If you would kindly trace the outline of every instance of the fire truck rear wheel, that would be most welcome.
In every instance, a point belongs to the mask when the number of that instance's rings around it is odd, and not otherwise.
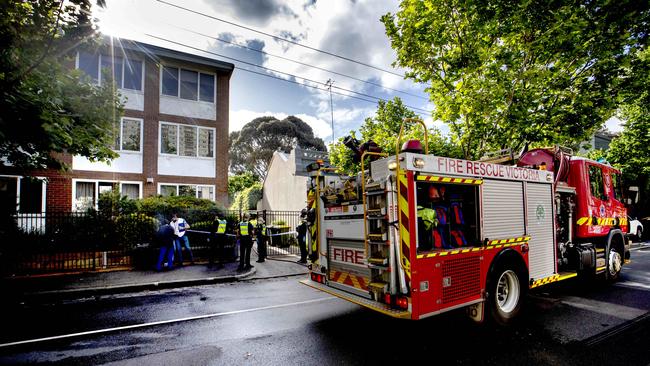
[[[606,273],[607,275],[607,279],[611,281],[616,281],[620,274],[623,261],[621,254],[614,248],[610,248],[608,255],[608,261]]]
[[[500,325],[507,325],[513,322],[514,320],[521,311],[524,291],[526,285],[522,280],[521,274],[512,267],[503,264],[498,266],[496,271],[493,272],[493,277],[490,282],[488,306],[492,317],[495,322]]]

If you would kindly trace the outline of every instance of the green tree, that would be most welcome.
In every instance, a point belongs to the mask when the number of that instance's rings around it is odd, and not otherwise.
[[[624,120],[623,129],[619,137],[613,140],[607,153],[607,160],[622,171],[626,186],[634,185],[639,187],[639,198],[637,206],[637,213],[639,217],[650,214],[650,155],[650,72],[650,52],[647,48],[637,53],[638,57],[631,63],[625,78],[625,88],[621,98],[622,105],[619,110],[620,118]]]
[[[397,139],[402,122],[406,118],[417,118],[417,114],[405,107],[400,98],[396,97],[392,100],[379,102],[375,116],[366,118],[360,129],[360,140],[364,142],[370,140],[374,141],[386,153],[395,154]],[[330,162],[344,173],[352,175],[360,171],[360,164],[353,162],[353,154],[343,143],[342,137],[330,149]],[[461,150],[435,128],[428,129],[428,143],[429,153],[441,156],[454,157],[461,157]],[[424,143],[424,137],[421,126],[417,124],[410,123],[405,126],[404,135],[401,142],[411,139],[418,139]],[[351,136],[357,138],[355,132],[351,130]]]
[[[256,209],[257,202],[262,198],[262,184],[258,182],[251,186],[237,193],[230,208],[232,210],[251,210]]]
[[[13,1],[0,1],[0,42],[3,46],[0,52],[0,155],[16,168],[27,170],[37,168],[62,168],[58,153],[66,153],[85,156],[92,160],[107,161],[117,156],[111,148],[113,144],[113,127],[122,111],[120,99],[109,82],[99,86],[80,80],[81,74],[69,66],[74,65],[73,53],[78,47],[97,48],[98,41],[94,23],[91,17],[91,0],[73,0],[67,1],[41,0]]]
[[[397,13],[384,15],[382,19],[393,48],[397,51],[396,65],[408,69],[407,77],[428,84],[427,91],[435,105],[433,117],[449,124],[454,141],[460,144],[465,158],[478,158],[486,151],[505,148],[517,150],[527,142],[535,144],[571,144],[585,140],[614,113],[624,71],[638,50],[646,47],[648,34],[648,2],[630,1],[517,1],[403,0]]]
[[[233,175],[228,177],[228,192],[231,199],[235,196],[235,194],[251,186],[260,181],[260,178],[249,172],[245,172],[239,174]]]
[[[326,147],[321,139],[314,136],[312,128],[302,120],[294,116],[290,116],[282,120],[270,116],[257,118],[247,124],[239,131],[231,132],[230,137],[230,171],[236,174],[250,172],[259,177],[264,177],[274,152],[278,150],[288,151],[296,147],[313,150],[326,151]]]

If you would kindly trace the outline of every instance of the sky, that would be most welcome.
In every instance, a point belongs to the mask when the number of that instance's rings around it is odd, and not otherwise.
[[[376,110],[376,103],[334,94],[330,110],[330,95],[327,91],[302,86],[295,83],[307,83],[326,89],[323,85],[314,84],[333,80],[335,93],[350,94],[339,87],[368,95],[356,97],[372,100],[369,96],[388,99],[398,96],[408,105],[429,112],[434,108],[424,90],[424,86],[403,78],[404,70],[391,66],[396,57],[379,19],[384,14],[397,11],[399,2],[395,0],[243,0],[108,0],[106,9],[97,8],[94,14],[97,18],[100,31],[108,35],[140,41],[177,50],[223,60],[237,65],[230,82],[230,131],[236,131],[256,117],[272,115],[278,118],[295,115],[309,124],[316,135],[328,143],[332,140],[331,116],[333,112],[334,138],[340,138],[359,128],[365,118],[373,116]],[[430,114],[419,112],[430,127],[434,125],[446,134],[450,130],[441,121],[432,121]],[[611,132],[621,131],[620,121],[612,117],[605,125]],[[312,48],[302,47],[251,30],[256,30],[290,40]],[[313,50],[320,50],[372,66],[367,66]],[[210,17],[214,17],[253,29],[248,30]],[[249,64],[261,65],[274,71],[257,68]],[[169,4],[174,4],[191,10],[184,10]],[[235,46],[231,43],[243,45],[250,49]],[[253,50],[260,50],[270,55],[265,55]],[[338,74],[351,75],[353,79]],[[244,64],[231,58],[250,63]],[[245,72],[242,68],[257,72]]]
[[[286,73],[323,83],[330,79],[334,80],[334,93],[351,94],[338,88],[343,88],[368,95],[356,97],[372,100],[369,96],[388,99],[398,96],[408,105],[427,111],[433,109],[422,86],[395,74],[403,75],[404,71],[390,66],[396,57],[379,19],[384,14],[397,11],[398,1],[360,0],[354,1],[332,0],[325,1],[237,0],[188,1],[172,0],[110,0],[105,9],[95,10],[100,31],[106,34],[140,41],[186,52],[223,60],[253,71],[285,80],[280,80],[236,69],[231,79],[230,110],[230,131],[239,130],[246,123],[259,116],[271,115],[282,118],[293,114],[309,124],[316,135],[329,143],[332,137],[331,117],[333,111],[334,138],[341,137],[358,128],[366,117],[373,117],[377,103],[332,94],[333,110],[330,110],[330,96],[328,92],[295,84],[289,81],[306,83],[304,79],[287,76]],[[216,17],[318,49],[376,67],[372,68],[283,41],[210,18],[200,14]],[[301,62],[301,64],[236,46],[233,43]],[[214,53],[276,70],[269,71],[216,55]],[[433,126],[430,114],[422,113],[421,117]],[[169,5],[164,2],[178,5],[202,14],[194,13]],[[437,121],[438,127],[446,132],[446,126]],[[328,71],[355,77],[354,79],[332,73]],[[325,90],[325,86],[307,82]],[[319,70],[305,65],[318,66]]]

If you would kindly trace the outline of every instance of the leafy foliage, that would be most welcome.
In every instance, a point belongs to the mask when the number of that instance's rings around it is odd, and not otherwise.
[[[361,141],[372,140],[387,153],[395,154],[397,140],[402,122],[406,118],[416,118],[415,113],[405,107],[400,98],[397,97],[389,101],[380,101],[375,116],[366,118],[360,129]],[[352,175],[360,171],[360,164],[353,163],[351,151],[343,143],[342,137],[330,148],[330,162],[347,174]],[[459,148],[441,134],[439,130],[434,127],[428,130],[428,141],[429,153],[449,157],[460,157],[461,153]],[[406,124],[404,134],[401,142],[411,139],[420,139],[424,145],[424,137],[421,126],[417,124]],[[356,138],[356,133],[352,130],[351,135]]]
[[[160,220],[164,219],[169,220],[173,213],[180,213],[192,226],[192,222],[209,221],[213,220],[216,214],[224,211],[224,208],[217,203],[211,200],[185,196],[151,196],[138,201],[138,212],[151,216],[156,217]]]
[[[138,207],[137,201],[130,199],[126,196],[121,194],[118,188],[109,191],[103,192],[99,195],[98,202],[98,211],[105,216],[109,217],[118,215],[135,213],[137,211]]]
[[[100,86],[81,81],[81,73],[69,67],[74,64],[72,51],[79,47],[94,48],[98,44],[91,15],[91,0],[54,1],[29,0],[25,1],[0,1],[0,42],[3,46],[0,52],[0,154],[15,167],[25,170],[37,168],[62,168],[63,164],[56,153],[66,153],[85,156],[92,160],[106,161],[118,156],[111,148],[113,141],[113,127],[122,112],[122,105],[110,82]]]
[[[233,175],[228,177],[228,192],[230,199],[234,198],[235,194],[247,188],[260,181],[259,178],[250,172],[244,172],[239,174]]]
[[[534,144],[570,144],[586,140],[615,111],[626,67],[634,58],[638,49],[643,49],[647,45],[648,3],[635,1],[553,1],[474,1],[402,0],[398,14],[385,14],[382,19],[393,48],[397,51],[397,65],[408,69],[407,77],[428,84],[427,91],[435,104],[434,119],[448,123],[455,143],[459,143],[465,158],[478,158],[486,151],[505,148],[519,149],[527,142]]]
[[[237,193],[230,208],[232,210],[249,210],[256,209],[257,202],[262,198],[262,184],[258,182],[251,186]]]
[[[312,128],[302,120],[294,116],[290,116],[282,120],[272,117],[259,117],[248,123],[239,131],[235,131],[230,134],[230,170],[236,174],[248,172],[259,177],[264,177],[274,152],[279,149],[288,151],[295,147],[305,149],[325,151],[326,147],[321,139],[314,136]]]
[[[151,243],[154,235],[159,227],[159,220],[153,217],[142,214],[133,213],[131,214],[118,216],[115,220],[116,228],[118,236],[118,241],[122,246],[129,247],[142,243]]]

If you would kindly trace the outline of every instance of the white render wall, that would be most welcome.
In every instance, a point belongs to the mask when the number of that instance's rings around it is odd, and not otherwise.
[[[125,89],[119,89],[119,93],[122,95],[122,99],[125,104],[123,108],[128,109],[142,111],[144,110],[144,93],[141,91],[137,91]]]
[[[216,103],[187,100],[176,97],[163,95],[161,93],[160,97],[159,108],[159,112],[165,114],[175,115],[193,118],[198,118],[214,120],[216,117]]]
[[[212,158],[203,158],[178,156],[162,155],[158,154],[158,175],[167,175],[197,177],[216,178],[216,159]]]
[[[279,210],[298,211],[306,206],[306,188],[308,177],[295,176],[295,158],[293,150],[290,154],[275,152],[271,161],[267,175],[263,185],[263,195],[260,208],[268,210]]]
[[[123,173],[136,173],[141,174],[143,171],[143,156],[141,152],[119,152],[120,156],[109,163],[97,162],[92,162],[86,158],[81,156],[73,156],[72,169],[77,170]]]

